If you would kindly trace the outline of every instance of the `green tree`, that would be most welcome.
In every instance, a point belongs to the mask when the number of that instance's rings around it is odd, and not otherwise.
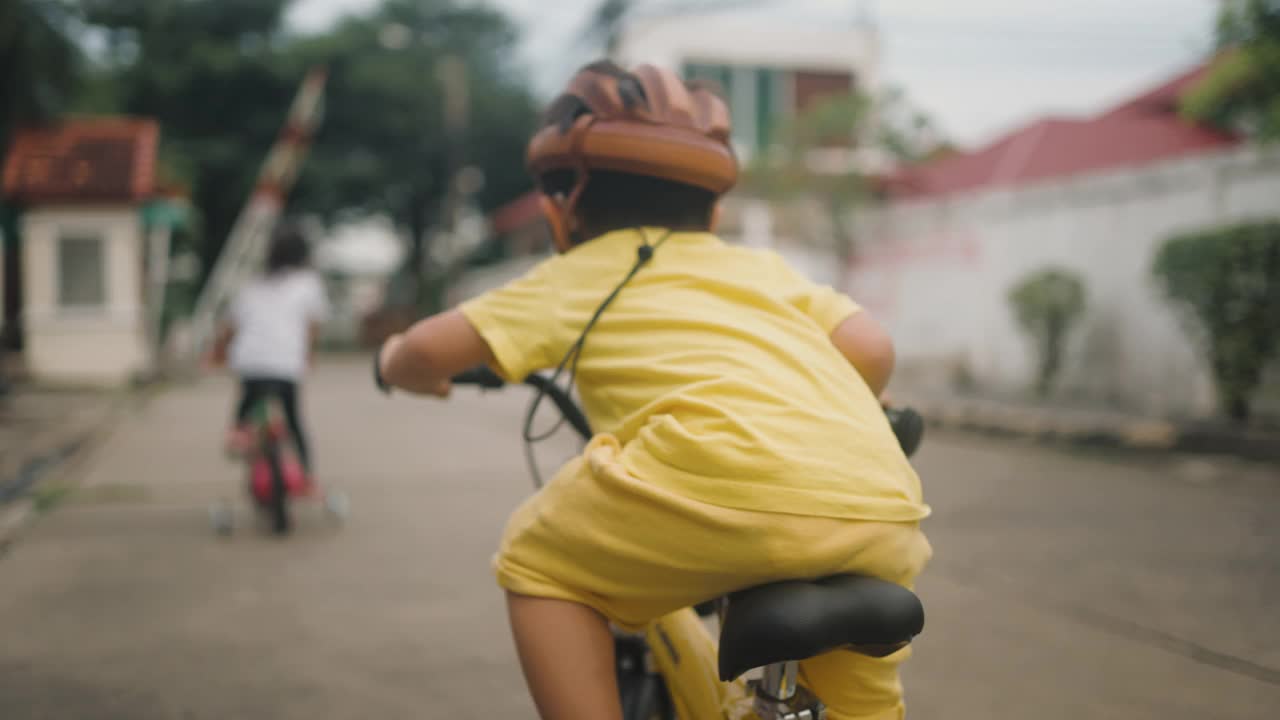
[[[1085,310],[1085,291],[1083,282],[1074,272],[1060,268],[1047,268],[1030,274],[1010,290],[1008,299],[1018,324],[1032,341],[1037,355],[1035,390],[1042,397],[1048,396],[1061,369],[1068,335]]]
[[[851,220],[853,209],[873,198],[873,188],[865,161],[878,157],[883,161],[909,163],[922,160],[938,148],[933,122],[926,115],[911,108],[901,90],[890,89],[874,100],[862,93],[844,93],[823,98],[801,113],[783,128],[779,145],[754,157],[744,173],[741,185],[744,192],[784,204],[805,198],[816,200],[823,209],[829,227],[834,252],[843,274],[849,271],[856,249],[856,239]],[[834,151],[838,161],[833,168],[815,162],[818,153]],[[852,161],[858,152],[864,161]]]
[[[4,0],[0,5],[0,161],[7,150],[14,129],[23,125],[50,120],[66,107],[77,87],[82,64],[82,57],[71,35],[76,21],[75,5],[68,0]]]
[[[189,187],[200,213],[204,230],[199,252],[204,271],[209,272],[247,198],[257,173],[282,124],[302,74],[281,62],[283,44],[282,15],[290,0],[81,0],[86,21],[103,35],[107,46],[90,85],[96,91],[83,101],[94,108],[154,117],[161,123],[164,160]]]
[[[1250,400],[1261,380],[1265,368],[1280,355],[1280,221],[1244,224],[1176,236],[1167,241],[1158,253],[1152,270],[1164,293],[1187,320],[1187,326],[1202,347],[1215,381],[1222,409],[1228,417],[1243,421],[1250,416]]]
[[[290,200],[290,211],[315,212],[332,220],[345,213],[388,212],[414,240],[409,267],[421,268],[431,227],[446,223],[444,209],[457,170],[464,165],[478,166],[486,179],[476,199],[487,210],[524,190],[529,184],[522,167],[523,147],[535,120],[534,102],[509,64],[517,34],[506,18],[493,10],[453,0],[387,0],[363,15],[349,17],[330,30],[306,36],[291,36],[282,29],[281,18],[290,0],[83,0],[87,20],[106,37],[106,47],[84,106],[158,117],[163,129],[165,165],[189,185],[203,222],[201,259],[206,272],[212,267],[276,136],[301,79],[311,66],[328,66],[324,119]],[[437,71],[451,62],[464,69],[466,117],[455,128],[446,125],[444,80]],[[409,282],[416,299],[421,299],[420,283]]]
[[[823,209],[841,272],[847,271],[854,252],[853,231],[849,221],[852,208],[866,199],[868,186],[863,174],[851,168],[842,168],[834,171],[817,169],[813,166],[814,153],[848,146],[862,129],[870,116],[871,104],[864,95],[851,93],[824,98],[782,128],[781,141],[777,147],[759,154],[744,171],[740,186],[744,191],[783,205],[803,199],[815,199]]]
[[[300,181],[293,207],[333,217],[338,211],[386,212],[408,231],[412,246],[406,265],[412,280],[422,268],[432,228],[449,224],[445,213],[458,169],[468,166],[480,169],[485,181],[474,199],[483,211],[493,208],[531,187],[523,166],[524,147],[536,123],[535,103],[511,62],[517,35],[507,18],[490,9],[443,0],[388,0],[371,14],[346,19],[330,33],[300,41],[291,51],[292,60],[299,66],[325,61],[331,70],[326,99],[326,117]],[[440,72],[451,64],[461,69],[466,93],[460,104],[466,113],[458,127],[449,127],[447,82]],[[410,281],[411,302],[423,302],[424,283]],[[448,269],[435,268],[436,276]]]
[[[1280,139],[1280,3],[1275,0],[1244,0],[1239,2],[1224,3],[1218,22],[1218,41],[1221,52],[1210,73],[1188,93],[1183,102],[1183,111],[1191,117],[1268,140]]]

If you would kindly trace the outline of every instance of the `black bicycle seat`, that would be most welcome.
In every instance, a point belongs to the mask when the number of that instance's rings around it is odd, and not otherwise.
[[[734,680],[750,669],[781,662],[806,659],[846,646],[895,647],[911,641],[924,627],[923,605],[914,593],[896,584],[866,576],[841,575],[814,581],[786,581],[750,588],[731,595],[720,634],[719,653],[719,673],[722,681]]]

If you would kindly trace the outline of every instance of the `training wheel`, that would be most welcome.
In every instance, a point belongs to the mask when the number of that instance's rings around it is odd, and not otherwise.
[[[338,490],[330,490],[325,493],[324,498],[324,505],[326,513],[335,523],[342,523],[349,517],[350,511],[350,502],[349,498],[345,492]]]
[[[215,533],[221,536],[227,536],[231,535],[234,529],[234,515],[230,503],[223,501],[219,501],[211,506],[208,511],[210,524]]]

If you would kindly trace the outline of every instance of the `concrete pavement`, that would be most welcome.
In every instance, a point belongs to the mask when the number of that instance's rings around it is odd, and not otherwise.
[[[231,384],[218,380],[167,392],[129,419],[94,456],[79,493],[35,525],[0,561],[0,718],[41,718],[450,718],[533,717],[506,631],[502,600],[486,566],[506,515],[530,490],[518,442],[524,391],[485,395],[460,389],[451,405],[371,394],[364,364],[324,365],[309,388],[305,403],[323,476],[346,487],[354,512],[348,526],[334,531],[314,507],[303,512],[297,536],[281,542],[248,531],[222,542],[210,534],[204,514],[210,501],[239,493],[237,468],[218,459],[215,448],[231,401]],[[930,619],[907,674],[911,718],[996,718],[1257,719],[1273,717],[1280,700],[1280,560],[1280,481],[1273,468],[1223,461],[1071,455],[1030,445],[934,434],[918,460],[935,514],[928,527],[938,555],[920,587]],[[569,451],[565,444],[541,452],[548,468]]]

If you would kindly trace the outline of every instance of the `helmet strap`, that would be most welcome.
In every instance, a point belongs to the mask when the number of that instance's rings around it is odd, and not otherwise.
[[[573,246],[573,234],[569,228],[570,217],[566,210],[562,194],[553,197],[543,194],[539,196],[540,208],[552,234],[553,242],[557,252],[563,253]]]
[[[576,208],[589,180],[589,171],[582,147],[589,130],[596,120],[595,116],[584,116],[570,129],[571,137],[570,155],[574,165],[575,181],[567,197],[559,193],[553,196],[543,195],[540,201],[543,212],[547,219],[558,251],[564,252],[583,241],[582,230],[575,214]]]

